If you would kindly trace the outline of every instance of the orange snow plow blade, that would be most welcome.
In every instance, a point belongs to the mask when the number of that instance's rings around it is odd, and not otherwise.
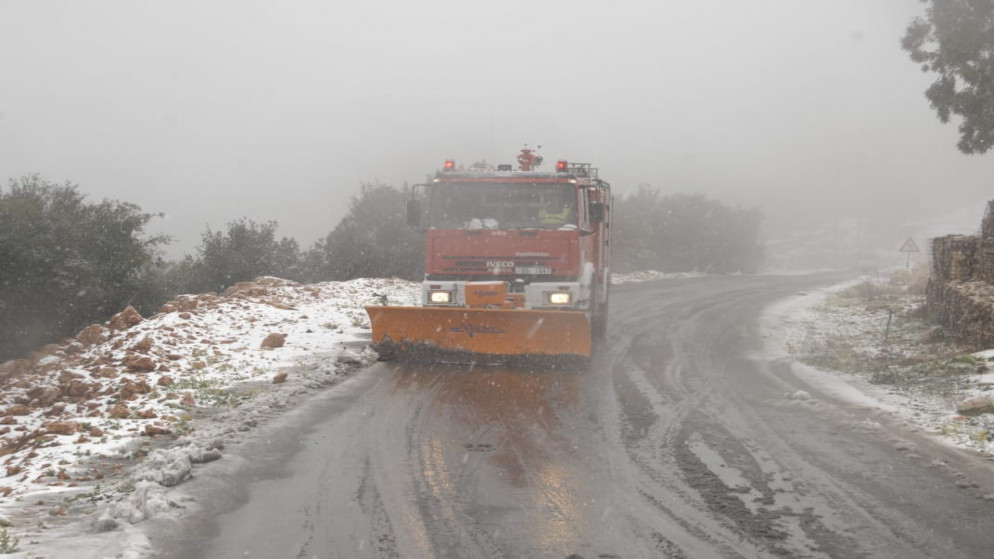
[[[591,338],[589,321],[583,311],[550,311],[515,309],[498,309],[370,306],[365,308],[371,320],[373,348],[381,353],[381,360],[408,354],[421,354],[436,350],[451,352],[497,356],[540,356],[589,358],[591,354]]]

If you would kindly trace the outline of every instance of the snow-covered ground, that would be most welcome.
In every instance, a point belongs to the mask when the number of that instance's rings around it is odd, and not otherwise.
[[[914,316],[924,298],[906,294],[905,286],[893,286],[885,279],[865,277],[815,292],[797,294],[765,309],[761,319],[767,343],[765,356],[791,360],[791,369],[796,377],[832,396],[888,414],[910,429],[933,435],[948,444],[994,456],[994,414],[969,415],[958,410],[965,401],[990,395],[994,385],[994,350],[972,351],[951,340],[929,339],[939,329]],[[874,289],[889,290],[891,295],[886,301],[870,302],[861,292]]]
[[[104,325],[87,327],[76,339],[47,347],[30,361],[9,362],[0,366],[0,503],[0,554],[15,546],[12,537],[18,537],[16,557],[60,557],[71,549],[76,557],[146,557],[151,551],[136,523],[183,505],[169,489],[184,482],[198,464],[219,460],[241,435],[266,423],[322,389],[373,363],[377,355],[367,348],[370,327],[363,306],[370,304],[418,304],[420,284],[393,279],[369,279],[304,285],[273,278],[262,278],[234,286],[223,294],[182,296],[164,305],[160,313],[146,319],[126,310]],[[860,402],[894,411],[907,410],[912,420],[926,408],[928,418],[949,416],[948,403],[892,394],[855,376],[844,376],[797,364],[795,373],[809,382],[826,384]],[[825,320],[823,293],[792,297],[768,309],[763,319],[773,350],[785,356],[812,334],[812,324]],[[674,277],[654,272],[614,276],[615,284]],[[971,441],[927,422],[923,427],[948,436],[954,443],[967,445]],[[838,325],[855,321],[855,315],[840,318]]]
[[[146,319],[127,309],[104,325],[89,326],[74,339],[45,348],[30,360],[13,361],[0,366],[0,457],[0,553],[11,549],[16,535],[23,557],[54,557],[52,548],[65,538],[60,526],[81,519],[102,532],[126,527],[175,506],[164,493],[190,476],[194,464],[217,460],[234,434],[252,428],[298,401],[307,393],[337,382],[344,376],[375,361],[377,355],[367,348],[369,322],[363,307],[386,299],[391,304],[417,304],[420,285],[396,279],[370,279],[302,285],[272,277],[233,286],[222,294],[183,295],[164,305],[159,313]]]
[[[643,271],[624,274],[614,274],[611,279],[612,285],[619,285],[649,281],[661,279],[690,278],[704,275],[700,273],[668,273],[651,270],[647,271]]]

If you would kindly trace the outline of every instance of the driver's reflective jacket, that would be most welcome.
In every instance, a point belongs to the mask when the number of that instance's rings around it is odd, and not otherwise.
[[[562,225],[566,224],[569,214],[569,208],[564,206],[561,212],[557,213],[548,211],[544,208],[539,209],[539,220],[544,225]]]

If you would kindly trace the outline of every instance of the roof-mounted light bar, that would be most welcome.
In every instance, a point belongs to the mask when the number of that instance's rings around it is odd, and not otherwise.
[[[569,170],[569,166],[567,160],[558,160],[556,164],[556,171],[559,172],[566,172]]]
[[[448,160],[445,160],[443,169],[446,171],[454,171],[455,169],[455,164],[454,160],[450,159],[446,159]]]

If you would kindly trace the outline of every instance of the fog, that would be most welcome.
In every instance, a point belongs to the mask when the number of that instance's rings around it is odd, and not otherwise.
[[[510,163],[522,145],[538,146],[547,160],[562,158],[593,163],[620,194],[645,183],[670,192],[702,193],[729,203],[764,210],[768,237],[849,219],[886,223],[900,236],[910,223],[979,204],[990,196],[994,156],[966,156],[956,150],[957,122],[942,126],[922,94],[932,79],[908,59],[898,42],[911,18],[925,10],[918,0],[793,0],[625,2],[323,1],[271,2],[241,0],[225,2],[4,2],[0,10],[0,181],[36,172],[51,182],[76,182],[92,201],[108,198],[137,203],[146,211],[166,214],[149,228],[175,237],[168,254],[192,253],[206,225],[217,230],[236,218],[279,221],[281,234],[295,237],[305,248],[335,227],[362,182],[417,183],[448,159]]]

